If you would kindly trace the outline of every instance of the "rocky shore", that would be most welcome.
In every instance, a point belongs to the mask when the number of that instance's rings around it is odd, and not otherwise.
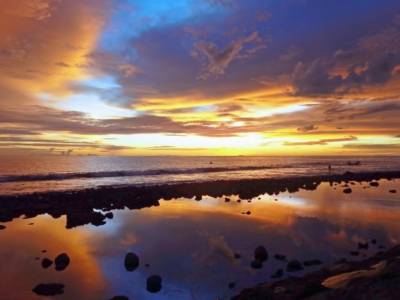
[[[266,193],[271,195],[287,191],[292,193],[301,189],[314,190],[323,182],[334,184],[353,182],[372,181],[382,179],[391,179],[400,178],[400,171],[384,171],[382,172],[370,172],[358,173],[346,172],[342,174],[279,178],[201,182],[146,186],[129,186],[107,187],[74,191],[63,191],[17,195],[0,195],[0,222],[7,222],[22,216],[28,218],[47,213],[55,218],[66,215],[67,219],[66,227],[71,228],[82,225],[91,224],[98,226],[105,224],[106,220],[113,217],[111,210],[128,208],[135,209],[159,205],[159,199],[167,200],[179,197],[194,198],[199,201],[204,194],[214,197],[220,197],[232,195],[237,195],[243,199],[249,199]]]
[[[339,261],[316,272],[311,273],[301,278],[292,277],[271,283],[261,284],[255,287],[243,290],[239,295],[233,298],[233,300],[285,300],[302,299],[325,300],[334,299],[353,300],[357,299],[392,300],[399,299],[400,275],[400,244],[385,252],[379,252],[373,257],[360,261]]]

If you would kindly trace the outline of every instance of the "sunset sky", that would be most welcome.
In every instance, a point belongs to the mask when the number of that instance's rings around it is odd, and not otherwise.
[[[99,0],[0,0],[0,154],[105,155],[337,155],[400,154],[400,0]]]

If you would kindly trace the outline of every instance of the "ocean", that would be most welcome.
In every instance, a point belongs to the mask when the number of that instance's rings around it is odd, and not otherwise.
[[[136,185],[167,184],[178,182],[184,182],[263,178],[270,178],[311,175],[321,175],[329,173],[338,174],[348,171],[358,172],[369,171],[400,170],[400,157],[356,157],[352,156],[294,157],[267,156],[259,157],[238,156],[232,157],[181,157],[173,156],[151,157],[117,157],[95,156],[35,156],[7,156],[0,158],[0,194],[22,194],[36,192],[68,190],[75,190],[105,186]],[[331,171],[327,168],[331,164]]]

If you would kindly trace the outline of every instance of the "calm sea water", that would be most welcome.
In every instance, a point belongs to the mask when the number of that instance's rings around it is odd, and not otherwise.
[[[188,181],[206,181],[223,179],[258,178],[322,174],[328,173],[328,165],[332,165],[332,173],[342,173],[346,171],[400,170],[400,157],[120,157],[64,156],[7,156],[0,158],[0,194],[10,194],[54,190],[78,189],[108,185],[143,184],[158,184]],[[359,162],[358,166],[353,164]]]

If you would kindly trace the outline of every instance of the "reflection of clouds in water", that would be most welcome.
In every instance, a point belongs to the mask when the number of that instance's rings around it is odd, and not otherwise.
[[[387,245],[399,241],[400,233],[397,229],[399,224],[399,211],[375,200],[377,195],[382,195],[381,199],[394,201],[396,196],[385,191],[399,182],[382,182],[379,188],[364,189],[360,186],[353,187],[354,193],[348,196],[324,183],[315,191],[302,190],[294,194],[282,193],[277,196],[265,196],[260,200],[224,203],[224,199],[205,197],[200,202],[186,199],[161,201],[159,206],[132,211],[126,210],[114,210],[114,219],[108,221],[106,225],[98,227],[90,226],[79,227],[72,230],[64,230],[64,219],[56,220],[44,218],[45,229],[39,226],[42,216],[34,219],[35,226],[23,226],[21,244],[14,238],[14,243],[9,245],[19,256],[22,244],[26,241],[28,249],[41,249],[42,245],[53,245],[49,233],[53,228],[63,239],[67,252],[71,251],[73,277],[66,280],[66,298],[103,289],[105,298],[120,294],[130,295],[132,299],[169,300],[213,299],[217,296],[228,298],[234,293],[226,285],[231,281],[235,281],[240,289],[268,280],[270,275],[279,268],[284,268],[285,264],[272,258],[275,253],[287,255],[289,259],[296,258],[301,260],[318,258],[325,262],[348,256],[349,251],[356,250],[358,241],[377,239],[379,243],[364,252],[372,255],[379,244]],[[265,245],[271,257],[260,271],[249,268],[254,249],[259,245]],[[149,294],[145,289],[146,277],[157,273],[163,277],[163,290],[157,294]],[[140,258],[140,267],[135,272],[127,273],[123,265],[123,259],[128,250],[137,253]],[[80,264],[79,256],[86,256],[97,268],[97,275],[88,274],[90,267],[73,269],[73,264]],[[36,276],[38,262],[27,264],[15,263],[16,270]],[[92,281],[93,290],[74,282],[82,276]],[[0,242],[7,241],[4,234],[11,233],[8,227],[0,236]],[[241,211],[248,209],[252,211],[251,216],[242,216]],[[97,282],[107,283],[107,287],[96,287]],[[99,299],[95,292],[86,299]],[[241,253],[242,259],[234,259],[234,253]],[[299,199],[304,200],[305,205],[299,204]],[[374,201],[383,205],[373,205]],[[35,235],[28,234],[32,229]],[[143,265],[150,263],[148,269]]]
[[[203,262],[208,265],[212,264],[213,260],[214,260],[215,256],[221,256],[226,259],[233,264],[238,264],[234,256],[235,252],[233,250],[228,244],[223,235],[212,235],[207,232],[199,232],[198,235],[206,240],[208,245],[208,249],[206,251],[200,258]]]

